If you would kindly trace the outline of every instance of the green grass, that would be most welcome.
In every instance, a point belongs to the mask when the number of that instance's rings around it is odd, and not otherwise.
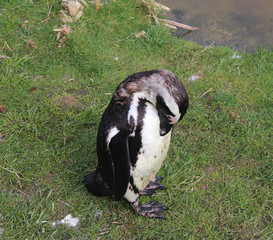
[[[194,239],[273,239],[273,173],[272,154],[273,50],[258,49],[256,53],[238,53],[242,58],[232,59],[234,51],[225,47],[206,48],[174,38],[167,28],[159,25],[154,25],[147,20],[145,8],[136,7],[135,1],[119,0],[101,8],[97,13],[92,5],[85,9],[84,16],[77,22],[70,25],[74,31],[61,49],[52,29],[62,26],[58,15],[61,8],[61,0],[31,1],[6,1],[0,3],[0,55],[9,57],[0,59],[0,105],[5,105],[6,113],[0,113],[0,229],[4,229],[1,239]],[[168,156],[159,173],[167,190],[158,192],[153,197],[142,197],[141,202],[156,200],[160,203],[168,205],[170,209],[166,214],[167,220],[149,219],[137,216],[128,204],[90,195],[82,185],[80,180],[96,166],[96,134],[101,115],[106,107],[117,84],[132,73],[157,68],[170,69],[185,83],[190,99],[190,107],[183,121],[176,126]],[[80,218],[80,223],[75,229],[60,225],[52,227],[51,222],[63,219],[69,213]],[[194,74],[201,74],[200,78],[193,83],[187,79]],[[135,38],[134,34],[143,30],[147,33],[143,37]],[[31,38],[38,48],[32,47],[26,42]]]

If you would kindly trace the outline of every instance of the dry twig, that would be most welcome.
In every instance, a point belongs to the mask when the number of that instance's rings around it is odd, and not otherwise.
[[[184,24],[176,22],[171,20],[165,19],[159,19],[159,20],[164,22],[170,25],[176,26],[179,27],[193,31],[198,30],[198,28],[194,27]]]
[[[15,190],[26,196],[29,195],[20,190],[16,188],[14,188]]]
[[[172,29],[177,30],[177,27],[173,25],[166,23],[164,25]]]
[[[31,37],[27,36],[27,41],[26,39],[27,45],[28,45],[33,48],[36,49],[37,49],[37,46],[34,42]]]
[[[100,0],[95,0],[95,2],[94,2],[96,10],[99,11],[100,9]]]
[[[12,50],[9,46],[7,42],[5,40],[4,45],[5,46],[6,46],[11,52]]]
[[[194,58],[198,55],[204,52],[208,49],[212,47],[213,46],[215,42],[212,42],[212,43],[201,51],[197,53],[196,52],[192,58],[191,63],[190,61],[190,65],[192,65]]]
[[[47,19],[48,18],[52,10],[52,5],[51,3],[49,11],[47,15]]]
[[[2,169],[7,171],[16,175],[18,183],[19,183],[20,189],[22,189],[22,184],[20,180],[22,180],[20,176],[14,171],[8,169],[0,166],[1,169],[2,167]]]
[[[144,31],[142,31],[135,34],[136,39],[137,38],[139,38],[141,36],[146,34],[146,32]]]
[[[212,88],[211,88],[199,96],[197,98],[195,101],[196,101],[203,97],[208,93],[214,89]]]
[[[4,55],[0,55],[0,59],[9,58],[9,57]]]
[[[137,6],[142,6],[147,9],[148,13],[149,13],[148,17],[150,18],[151,17],[156,21],[154,22],[158,23],[158,19],[157,17],[158,13],[162,12],[163,11],[170,11],[170,9],[164,5],[156,2],[155,0],[140,0],[138,1],[137,2]]]
[[[58,33],[57,34],[57,40],[58,40],[64,35],[68,35],[72,33],[72,30],[70,26],[66,25],[62,25],[61,28],[54,29],[54,32]]]

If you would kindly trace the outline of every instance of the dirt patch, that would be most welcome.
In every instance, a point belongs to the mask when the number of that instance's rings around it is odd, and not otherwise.
[[[59,103],[67,107],[75,108],[76,109],[80,109],[82,105],[81,102],[72,95],[62,95],[64,96],[60,96],[56,98],[54,102],[57,103]]]
[[[254,168],[258,166],[258,163],[253,160],[249,159],[244,159],[246,160],[241,160],[235,165],[235,169],[239,170],[248,169],[251,167],[253,167]]]
[[[210,166],[206,169],[204,169],[204,171],[207,175],[211,175],[213,173],[217,171],[217,170],[216,166],[212,165]]]
[[[22,192],[22,196],[23,196],[27,198],[31,198],[31,199],[35,197],[37,197],[38,190],[36,186],[34,184],[30,183],[31,184],[27,184],[24,188],[23,186]]]
[[[68,207],[69,209],[69,204],[59,199],[58,200],[58,201],[55,207],[55,211],[56,219],[59,219],[66,215],[67,215]]]
[[[4,134],[0,132],[0,142],[4,141],[6,136]]]

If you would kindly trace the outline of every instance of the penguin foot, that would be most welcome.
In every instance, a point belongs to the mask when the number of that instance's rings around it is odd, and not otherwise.
[[[166,220],[166,218],[163,214],[162,216],[162,212],[167,210],[170,208],[166,207],[168,206],[162,205],[157,204],[157,201],[148,202],[142,205],[140,204],[138,198],[132,205],[134,209],[136,212],[137,213],[143,216],[154,217],[154,218],[158,218]]]
[[[162,177],[157,177],[156,176],[155,181],[149,183],[145,189],[139,192],[140,195],[152,195],[154,194],[156,190],[165,190],[166,188],[165,186],[159,183],[162,179]]]

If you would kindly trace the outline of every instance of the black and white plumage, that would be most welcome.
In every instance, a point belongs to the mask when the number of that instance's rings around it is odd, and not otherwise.
[[[159,205],[155,202],[151,202],[141,205],[138,200],[139,195],[151,195],[157,190],[166,188],[158,182],[162,179],[156,176],[167,154],[170,142],[173,125],[182,119],[186,112],[188,107],[188,95],[183,85],[177,77],[169,71],[165,70],[152,70],[131,75],[121,82],[115,91],[110,103],[103,115],[100,124],[97,137],[97,143],[98,165],[96,170],[92,173],[86,176],[84,180],[86,186],[91,193],[101,196],[113,196],[117,200],[126,199],[133,207],[138,214],[152,217],[165,218],[161,213],[169,208],[163,205]]]

